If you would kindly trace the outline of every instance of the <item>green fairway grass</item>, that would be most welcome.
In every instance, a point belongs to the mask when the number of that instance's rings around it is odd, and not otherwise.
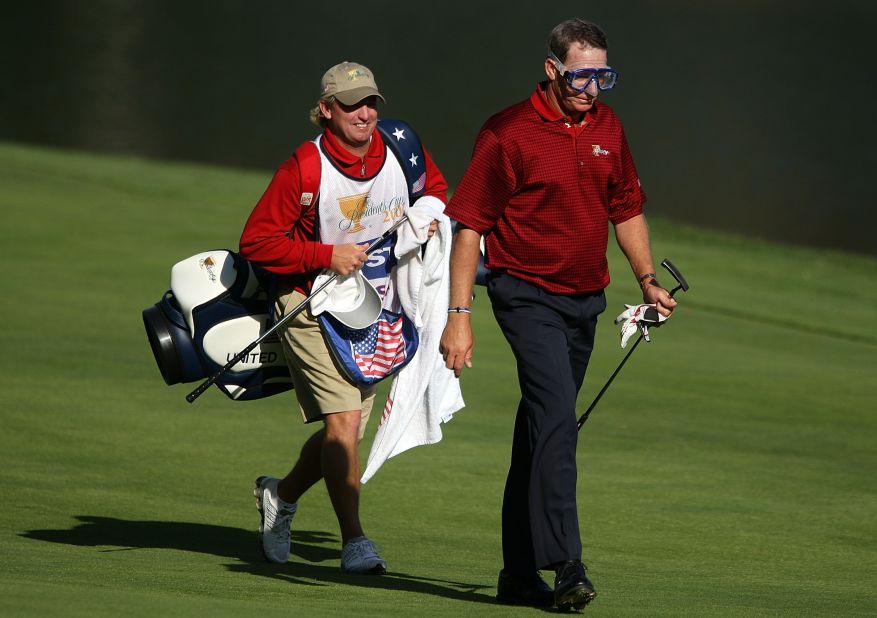
[[[477,340],[474,367],[461,379],[466,405],[445,428],[444,440],[391,458],[363,489],[361,509],[365,528],[390,564],[387,577],[342,575],[337,524],[322,484],[303,497],[295,520],[290,564],[267,564],[261,556],[252,486],[257,475],[284,475],[312,428],[301,424],[292,393],[253,402],[233,402],[213,388],[190,406],[183,397],[196,385],[165,386],[148,345],[140,315],[167,290],[173,263],[207,249],[236,248],[240,229],[274,171],[256,172],[98,156],[0,143],[3,281],[0,371],[0,616],[527,616],[540,610],[499,606],[493,600],[500,561],[500,507],[518,391],[512,357],[493,320],[484,289],[479,287],[473,314]],[[877,573],[877,414],[876,259],[773,244],[694,229],[653,216],[651,221],[655,258],[671,258],[692,284],[673,319],[642,343],[579,435],[579,504],[586,564],[600,595],[585,612],[597,616],[874,616]],[[636,282],[616,248],[610,248],[613,280],[580,404],[582,412],[623,357],[613,319],[626,303],[638,302]],[[375,427],[374,418],[360,452],[366,458]]]

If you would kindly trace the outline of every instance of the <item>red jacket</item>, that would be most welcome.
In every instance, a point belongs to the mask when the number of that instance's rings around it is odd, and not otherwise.
[[[609,222],[616,224],[641,214],[645,199],[621,123],[610,107],[599,102],[586,114],[584,126],[577,126],[548,104],[541,84],[529,98],[491,117],[483,126],[477,138],[472,159],[446,210],[449,217],[486,236],[486,266],[492,270],[506,272],[554,293],[575,294],[599,291],[609,284],[609,275],[606,254]]]
[[[289,275],[292,283],[300,292],[307,294],[317,273],[331,265],[332,246],[320,243],[316,230],[317,199],[309,205],[301,204],[302,178],[299,160],[302,148],[314,147],[312,143],[305,143],[286,161],[280,166],[246,222],[240,241],[240,253],[246,259],[272,272],[282,275]],[[379,132],[375,129],[367,154],[361,158],[344,149],[328,129],[323,132],[323,142],[326,152],[346,174],[366,179],[374,177],[380,170],[387,155],[387,150]],[[427,178],[425,194],[434,196],[446,202],[447,183],[428,153],[425,152]],[[319,167],[319,157],[315,163]]]

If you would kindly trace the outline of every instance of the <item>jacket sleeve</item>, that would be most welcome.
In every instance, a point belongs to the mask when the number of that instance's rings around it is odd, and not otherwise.
[[[313,209],[309,218],[303,216],[304,210],[300,201],[301,191],[301,176],[297,159],[295,155],[277,170],[277,171],[247,220],[240,241],[240,252],[243,257],[274,273],[281,274],[296,274],[309,272],[331,266],[332,246],[323,244],[316,240]]]
[[[426,164],[426,187],[424,192],[424,196],[432,196],[438,198],[443,204],[447,204],[447,193],[448,185],[446,180],[431,156],[428,151],[424,147],[424,152]]]

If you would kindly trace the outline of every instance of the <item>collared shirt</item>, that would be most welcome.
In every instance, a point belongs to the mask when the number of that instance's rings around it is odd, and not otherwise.
[[[247,221],[240,240],[240,252],[243,257],[274,273],[290,276],[292,285],[301,292],[307,293],[317,272],[331,266],[333,246],[320,242],[316,227],[317,194],[309,197],[303,195],[302,166],[299,161],[306,157],[309,162],[305,166],[316,172],[316,187],[319,187],[320,160],[314,143],[309,141],[299,146],[291,157],[280,166]],[[372,178],[379,172],[387,155],[387,150],[378,130],[374,130],[369,148],[364,157],[360,157],[346,150],[327,128],[323,134],[322,144],[330,160],[344,173],[355,178]],[[447,183],[428,153],[424,151],[427,177],[425,195],[432,195],[446,202]]]
[[[477,137],[471,161],[446,210],[447,215],[486,237],[486,266],[491,270],[506,272],[556,294],[580,294],[601,290],[610,283],[606,253],[609,223],[617,224],[640,214],[645,199],[620,120],[606,104],[597,101],[579,126],[548,103],[542,82],[529,98],[489,118]]]
[[[375,130],[367,151],[364,157],[360,157],[345,149],[330,131],[326,130],[323,135],[322,142],[326,153],[344,174],[358,178],[370,178],[377,174],[385,161],[386,151],[380,132]]]

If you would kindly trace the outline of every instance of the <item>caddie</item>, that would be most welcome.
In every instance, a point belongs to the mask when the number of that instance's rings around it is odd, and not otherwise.
[[[240,253],[250,261],[277,275],[275,313],[278,318],[305,300],[317,276],[326,272],[374,289],[380,298],[381,318],[400,315],[388,277],[394,259],[389,245],[367,256],[365,249],[408,212],[413,196],[445,208],[447,183],[427,151],[404,158],[397,156],[398,148],[417,139],[404,122],[390,135],[378,130],[378,102],[385,102],[371,70],[355,62],[343,62],[328,69],[321,79],[318,103],[310,112],[310,120],[324,129],[314,140],[303,143],[279,168],[248,219],[240,241]],[[362,438],[375,396],[375,384],[356,383],[328,345],[321,319],[331,320],[343,337],[348,327],[324,313],[316,316],[313,304],[290,320],[281,337],[301,413],[306,423],[321,421],[323,426],[306,440],[291,471],[282,478],[262,476],[256,480],[255,494],[261,517],[260,534],[264,554],[270,562],[286,563],[290,552],[290,524],[302,494],[323,478],[340,526],[342,542],[341,568],[344,572],[383,574],[387,569],[373,542],[364,534],[359,514],[360,470],[357,446]],[[271,433],[264,442],[285,448]],[[356,344],[357,362],[362,349]],[[392,372],[394,366],[378,370]]]

